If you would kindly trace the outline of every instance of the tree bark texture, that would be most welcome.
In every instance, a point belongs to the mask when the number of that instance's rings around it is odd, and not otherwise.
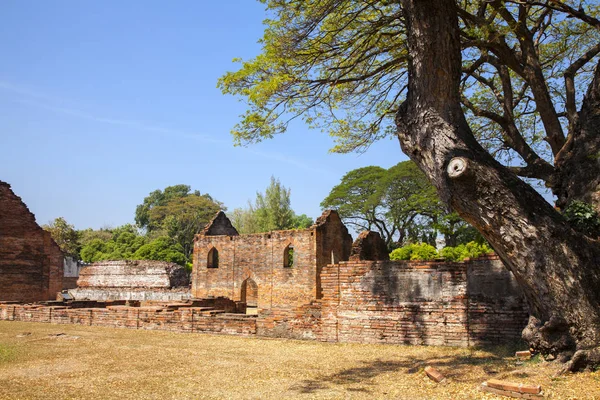
[[[574,231],[558,213],[537,192],[500,164],[476,141],[467,123],[460,105],[461,52],[455,0],[402,0],[403,14],[407,24],[409,56],[409,84],[407,98],[396,117],[397,133],[402,149],[425,172],[437,189],[441,198],[483,234],[514,275],[525,293],[532,317],[524,335],[534,349],[544,354],[551,354],[571,363],[566,368],[573,369],[600,362],[600,243]]]
[[[572,133],[568,140],[566,145],[556,158],[556,183],[553,188],[554,193],[557,197],[557,206],[563,208],[574,200],[579,200],[593,205],[596,210],[600,213],[600,62],[596,67],[594,78],[591,83],[582,104],[582,108],[578,114],[576,123]]]

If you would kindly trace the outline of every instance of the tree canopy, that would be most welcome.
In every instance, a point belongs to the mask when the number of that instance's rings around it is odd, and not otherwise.
[[[67,222],[63,217],[59,217],[52,221],[47,225],[43,225],[42,228],[50,233],[52,237],[65,255],[79,259],[80,244],[78,232],[75,230],[73,225],[67,223]]]
[[[240,233],[245,234],[251,233],[266,232],[275,230],[298,229],[306,228],[312,225],[313,220],[304,214],[297,216],[291,207],[291,190],[282,185],[280,181],[272,176],[270,182],[264,193],[257,192],[254,204],[248,201],[248,207],[244,209],[239,208],[234,210],[231,216],[232,223]]]
[[[186,257],[190,259],[193,249],[193,238],[195,234],[199,233],[218,211],[225,208],[222,203],[215,200],[208,194],[202,194],[198,191],[192,192],[189,185],[175,185],[167,187],[162,191],[158,190],[153,191],[144,199],[143,203],[137,206],[135,218],[136,222],[141,228],[145,228],[151,236],[167,236],[180,245]]]
[[[474,240],[474,229],[470,226],[455,213],[450,212],[439,199],[435,189],[413,161],[404,161],[388,169],[375,166],[363,167],[348,172],[321,203],[321,209],[336,208],[345,223],[355,228],[356,231],[373,230],[379,233],[390,249],[404,245],[409,242],[425,241],[435,246],[437,234],[442,233],[448,247]]]
[[[241,68],[221,76],[218,85],[224,93],[238,95],[247,101],[248,109],[232,132],[237,144],[252,143],[285,131],[291,119],[301,118],[311,127],[321,128],[337,139],[333,151],[344,152],[366,149],[375,140],[396,135],[395,118],[408,90],[408,53],[405,16],[400,2],[376,1],[322,0],[300,1],[264,0],[270,17],[266,21],[261,54],[250,60],[236,59]],[[600,45],[599,19],[600,7],[595,1],[482,1],[464,0],[457,2],[462,53],[461,101],[475,136],[497,160],[509,166],[520,176],[540,179],[560,196],[562,187],[560,166],[578,120],[577,110],[592,76]]]

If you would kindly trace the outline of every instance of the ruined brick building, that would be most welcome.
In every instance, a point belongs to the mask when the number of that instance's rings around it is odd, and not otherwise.
[[[27,302],[54,299],[57,293],[62,289],[63,279],[63,254],[58,246],[51,237],[50,233],[45,231],[37,224],[33,215],[19,197],[14,194],[9,184],[0,181],[0,301],[16,301]]]
[[[194,240],[194,268],[192,276],[192,296],[198,298],[224,296],[236,301],[244,302],[249,306],[265,311],[272,309],[285,310],[305,304],[322,297],[322,288],[320,278],[323,267],[349,258],[353,240],[335,211],[327,211],[309,229],[276,231],[240,236],[223,212],[219,213]]]
[[[192,298],[223,297],[257,308],[256,331],[260,335],[299,338],[307,338],[330,341],[453,345],[463,346],[478,343],[495,343],[519,337],[527,319],[527,311],[520,291],[513,277],[495,256],[459,263],[433,262],[405,262],[389,261],[386,246],[376,232],[362,232],[354,243],[336,211],[325,211],[310,228],[245,235],[240,236],[222,211],[194,240],[194,267],[192,275]]]
[[[518,338],[527,321],[528,312],[515,279],[495,255],[458,263],[444,262],[390,261],[384,243],[376,232],[362,232],[354,243],[336,211],[325,211],[311,228],[240,235],[222,211],[194,238],[194,258],[190,289],[177,267],[168,263],[144,261],[110,261],[93,264],[81,270],[77,288],[69,292],[75,300],[27,304],[9,304],[1,300],[31,301],[51,298],[60,288],[62,257],[48,235],[36,225],[33,216],[5,183],[0,189],[0,205],[11,212],[0,212],[0,292],[0,320],[11,320],[181,331],[296,338],[336,342],[347,342],[467,346],[478,344],[500,343]]]

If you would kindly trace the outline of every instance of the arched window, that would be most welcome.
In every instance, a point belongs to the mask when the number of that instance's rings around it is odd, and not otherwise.
[[[284,260],[283,265],[284,268],[292,268],[294,264],[294,249],[292,245],[290,244],[284,249],[283,260]]]
[[[218,268],[219,264],[219,257],[217,248],[212,247],[208,254],[207,265],[208,268]]]

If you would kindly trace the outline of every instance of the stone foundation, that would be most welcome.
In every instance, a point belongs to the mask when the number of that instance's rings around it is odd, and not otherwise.
[[[101,301],[120,300],[155,301],[167,302],[172,301],[182,301],[191,299],[191,294],[188,288],[164,289],[159,289],[121,288],[80,288],[76,287],[67,291],[74,299],[81,300],[97,300]]]

